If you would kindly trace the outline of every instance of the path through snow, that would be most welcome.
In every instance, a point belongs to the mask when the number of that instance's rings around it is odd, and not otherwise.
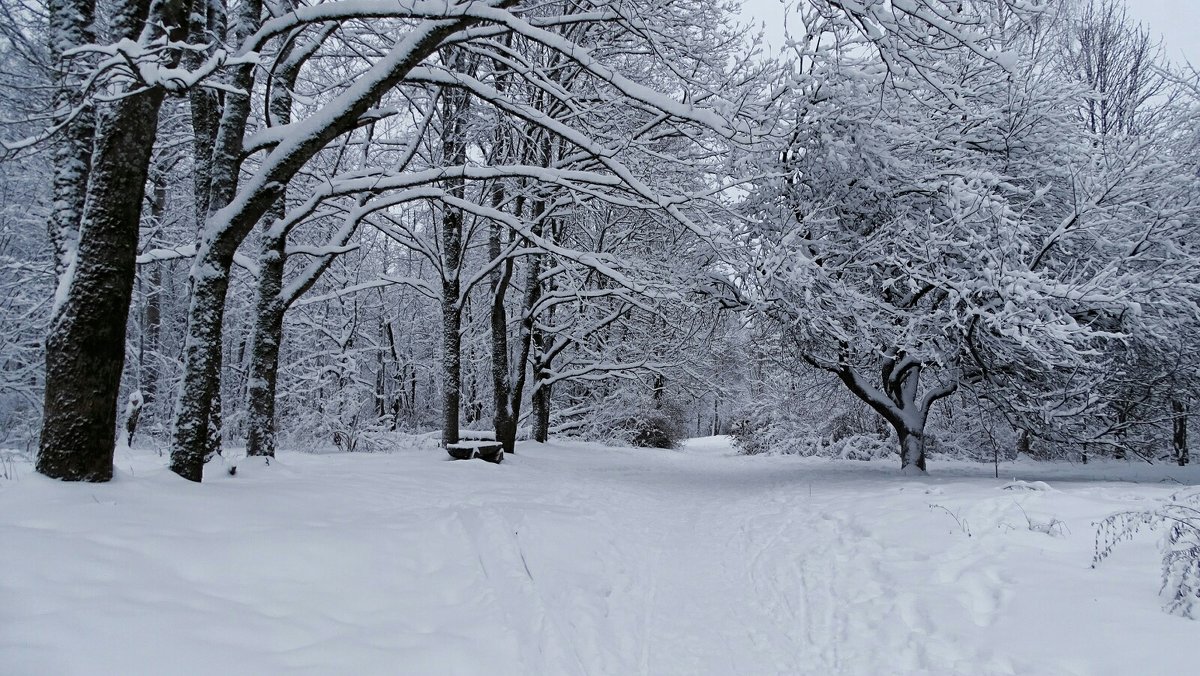
[[[614,449],[586,444],[523,445],[504,465],[443,461],[440,453],[409,451],[383,455],[285,455],[269,467],[243,462],[237,475],[194,486],[169,475],[156,455],[134,453],[121,458],[118,480],[106,486],[61,485],[25,471],[18,481],[0,483],[0,666],[4,674],[997,674],[1182,674],[1196,663],[1196,624],[1159,611],[1153,537],[1133,543],[1098,571],[1089,569],[1093,520],[1110,512],[1164,496],[1181,482],[1200,483],[1196,468],[1006,466],[1003,481],[987,477],[990,467],[936,462],[929,478],[902,478],[892,464],[732,456],[726,439],[693,440],[690,452]],[[1051,490],[1020,492],[1000,489],[1013,478],[1047,481]],[[1058,537],[1031,531],[1026,518],[1064,521]],[[1090,475],[1137,478],[1141,483],[1085,480]]]

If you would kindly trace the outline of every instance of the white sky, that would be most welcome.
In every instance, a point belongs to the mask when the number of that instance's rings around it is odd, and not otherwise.
[[[1126,0],[1130,15],[1139,21],[1148,24],[1153,34],[1162,36],[1165,50],[1170,60],[1181,61],[1184,57],[1200,69],[1200,0]],[[756,25],[766,22],[766,39],[774,46],[782,44],[784,17],[784,3],[780,0],[744,0],[743,14]]]

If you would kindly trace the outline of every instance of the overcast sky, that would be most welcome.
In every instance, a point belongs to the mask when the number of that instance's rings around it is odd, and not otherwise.
[[[1162,35],[1166,52],[1171,59],[1178,61],[1182,55],[1194,65],[1200,68],[1200,0],[1127,0],[1127,4],[1132,15],[1149,25],[1152,32],[1157,35]]]
[[[1200,67],[1200,0],[1126,0],[1131,16],[1149,25],[1153,34],[1162,36],[1166,52],[1172,60],[1179,61],[1184,56],[1195,66]],[[753,18],[755,24],[765,21],[767,38],[774,45],[782,42],[784,4],[779,0],[743,0],[746,18]]]

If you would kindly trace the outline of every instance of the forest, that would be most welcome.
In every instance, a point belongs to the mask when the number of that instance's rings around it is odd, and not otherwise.
[[[449,445],[465,430],[490,430],[510,454],[516,439],[564,435],[658,445],[701,432],[736,432],[745,450],[876,456],[899,451],[902,467],[924,470],[926,452],[947,447],[978,456],[1187,458],[1188,403],[1196,387],[1197,227],[1200,114],[1196,70],[1168,62],[1155,38],[1116,2],[809,2],[794,7],[786,50],[763,54],[730,4],[701,2],[445,2],[173,3],[11,0],[4,5],[3,311],[0,404],[6,446],[36,448],[40,473],[68,480],[106,481],[117,442],[167,448],[174,472],[198,482],[204,461],[231,444],[270,457],[279,445],[371,451],[435,429]]]

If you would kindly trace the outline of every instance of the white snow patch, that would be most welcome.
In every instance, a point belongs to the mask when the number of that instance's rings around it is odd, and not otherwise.
[[[277,460],[239,460],[235,477],[220,462],[200,486],[174,477],[155,452],[120,451],[115,482],[97,485],[59,483],[24,469],[0,485],[0,668],[6,674],[1023,674],[1190,674],[1197,623],[1162,613],[1157,595],[1159,565],[1153,537],[1131,541],[1100,568],[1090,569],[1094,520],[1200,481],[1198,468],[1095,463],[1077,467],[1024,462],[1001,471],[1054,482],[1055,491],[1001,492],[991,467],[935,460],[927,477],[899,477],[895,463],[732,455],[726,441],[694,440],[675,453],[562,443],[523,443],[503,465],[447,461],[443,450],[411,450],[388,454],[282,454]],[[1026,526],[1053,518],[1069,526],[1053,539]]]

